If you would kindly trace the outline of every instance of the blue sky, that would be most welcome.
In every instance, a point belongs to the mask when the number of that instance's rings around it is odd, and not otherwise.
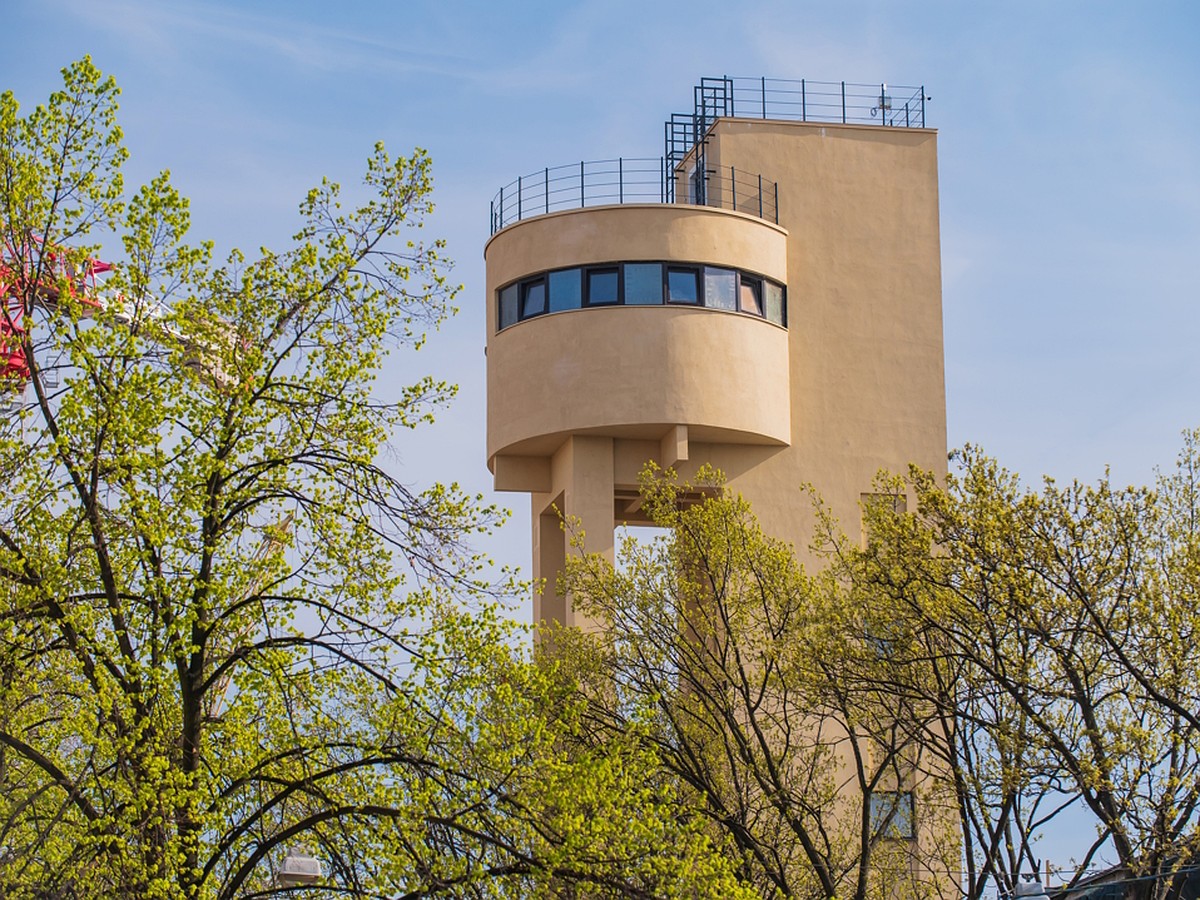
[[[939,130],[943,282],[950,443],[977,443],[1024,476],[1095,479],[1109,464],[1118,482],[1141,482],[1174,460],[1182,428],[1200,426],[1200,9],[1196,2],[830,2],[510,2],[169,2],[154,0],[7,0],[0,84],[31,107],[58,85],[60,67],[88,52],[123,87],[122,118],[132,155],[126,177],[140,183],[164,167],[193,203],[194,239],[214,238],[219,249],[281,246],[294,229],[296,203],[323,176],[354,185],[376,139],[400,153],[421,145],[434,156],[437,209],[428,229],[447,240],[462,284],[461,314],[413,360],[397,361],[388,375],[430,371],[462,384],[461,398],[436,427],[396,441],[405,476],[415,484],[451,479],[485,492],[483,262],[490,199],[500,185],[535,169],[587,159],[660,155],[664,118],[690,108],[692,86],[702,76],[735,75],[927,86],[929,124]],[[528,515],[518,496],[507,496],[515,518],[483,547],[505,563],[528,564]]]

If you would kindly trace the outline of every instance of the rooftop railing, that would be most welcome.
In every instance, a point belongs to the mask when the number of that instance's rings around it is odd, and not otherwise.
[[[719,118],[751,118],[912,128],[926,128],[926,96],[924,87],[768,78],[705,77],[694,88],[694,107],[692,113],[676,113],[666,122],[663,158],[621,158],[558,166],[527,174],[504,186],[491,201],[490,233],[526,218],[560,210],[607,204],[644,203],[690,203],[741,211],[779,223],[777,183],[740,170],[708,167],[705,149],[709,129]]]
[[[648,203],[688,203],[732,210],[750,214],[778,223],[778,188],[775,182],[735,168],[704,169],[689,177],[660,158],[621,158],[550,167],[520,177],[501,188],[491,203],[490,232],[494,234],[501,229],[524,219],[561,210],[613,204]]]
[[[925,128],[926,97],[924,87],[877,84],[762,78],[726,77],[720,78],[704,78],[695,89],[697,111],[710,125],[712,119],[719,117],[778,119],[848,124],[867,124],[888,127]]]
[[[923,87],[784,79],[753,77],[703,77],[693,90],[693,112],[672,114],[665,124],[665,157],[671,165],[680,165],[699,144],[702,148],[709,129],[719,118],[752,118],[840,124],[875,125],[886,127],[924,128],[927,97]]]

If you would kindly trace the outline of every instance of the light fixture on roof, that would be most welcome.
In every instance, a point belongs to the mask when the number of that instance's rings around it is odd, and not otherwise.
[[[1027,900],[1048,900],[1048,896],[1040,883],[1033,881],[1034,882],[1020,883],[1015,886],[1014,898],[1027,898]]]
[[[322,878],[323,872],[320,860],[296,848],[289,848],[276,876],[276,882],[279,887],[288,887],[317,884]]]

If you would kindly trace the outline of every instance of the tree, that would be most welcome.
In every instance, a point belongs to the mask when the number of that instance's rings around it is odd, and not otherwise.
[[[185,244],[189,208],[164,173],[126,198],[120,172],[126,155],[116,117],[117,88],[86,59],[64,70],[64,88],[23,118],[11,93],[0,98],[0,217],[5,243],[5,320],[31,370],[0,430],[0,473],[7,495],[0,514],[1,746],[0,875],[8,894],[225,897],[268,889],[286,848],[318,850],[339,884],[360,885],[372,876],[355,845],[380,817],[402,828],[414,804],[380,804],[433,771],[437,746],[429,730],[450,690],[454,656],[496,640],[497,623],[485,616],[459,628],[457,646],[441,649],[454,613],[446,598],[493,595],[464,541],[497,517],[450,485],[413,492],[377,461],[389,434],[428,421],[454,388],[429,378],[386,393],[375,381],[381,357],[394,345],[417,347],[449,311],[453,296],[439,242],[422,243],[414,236],[430,207],[430,161],[423,152],[393,160],[379,145],[367,163],[367,200],[351,213],[339,208],[339,186],[325,181],[304,199],[294,247],[249,263],[236,251],[223,266],[212,265],[210,244]],[[114,299],[100,306],[72,280],[88,270],[97,237],[124,248],[105,288]],[[393,561],[407,562],[410,593]]]
[[[592,734],[634,737],[650,747],[677,794],[680,813],[701,822],[759,896],[846,898],[940,896],[939,879],[957,862],[957,844],[939,842],[944,830],[934,784],[920,777],[923,708],[898,704],[893,681],[917,676],[916,665],[899,647],[909,639],[902,626],[830,568],[811,576],[798,565],[792,549],[763,535],[744,500],[726,493],[718,473],[702,470],[693,486],[651,468],[643,479],[644,509],[666,535],[648,546],[627,545],[623,571],[589,555],[569,561],[564,583],[576,606],[599,627],[589,635],[551,634],[545,642],[562,658],[600,659],[593,678],[580,680]]]
[[[962,870],[959,882],[963,897],[980,900],[998,888],[1004,896],[1014,895],[1018,884],[1041,872],[1042,860],[1035,855],[1038,832],[1078,798],[1069,780],[1036,738],[1028,715],[971,654],[961,653],[946,639],[942,592],[946,568],[956,564],[936,545],[925,518],[895,504],[872,504],[863,509],[865,530],[873,536],[864,547],[846,547],[833,554],[832,564],[843,578],[871,596],[895,619],[904,620],[913,639],[908,649],[911,658],[921,660],[922,678],[894,681],[880,688],[897,693],[897,702],[916,705],[934,713],[922,721],[924,732],[920,737],[927,776],[943,784],[956,819],[962,850]],[[1028,672],[1037,666],[1038,644],[1024,619],[1014,617],[993,625],[992,641],[1007,646],[1013,671]],[[904,495],[912,488],[901,479],[881,473],[876,486],[877,496]],[[930,494],[941,496],[941,486],[922,473],[918,475],[922,503],[927,511]],[[979,637],[963,633],[964,645]]]
[[[1200,831],[1200,668],[1194,648],[1200,617],[1197,469],[1200,458],[1196,433],[1188,433],[1176,471],[1160,476],[1155,488],[1115,487],[1107,476],[1091,487],[1077,482],[1062,488],[1047,478],[1039,492],[1023,488],[1016,477],[971,447],[959,453],[960,470],[943,489],[928,474],[913,473],[913,485],[920,499],[920,515],[892,519],[892,533],[911,536],[900,552],[878,556],[872,579],[928,628],[948,669],[966,674],[952,697],[961,740],[951,753],[959,779],[983,778],[985,794],[975,793],[973,810],[1001,834],[1025,802],[1021,855],[1032,861],[1028,842],[1038,817],[1029,813],[1030,804],[1050,795],[1063,802],[1076,798],[1096,821],[1096,837],[1080,866],[1109,851],[1128,876],[1123,895],[1130,900],[1181,898],[1185,874],[1195,867]],[[991,772],[973,771],[965,748],[987,745]],[[990,708],[970,699],[985,689],[994,700]],[[983,864],[999,874],[1001,861],[986,853]],[[990,815],[979,803],[988,791],[995,802]],[[1024,765],[1025,778],[1012,777]]]
[[[188,205],[164,173],[126,197],[115,84],[85,59],[64,70],[64,88],[24,117],[10,93],[0,97],[0,209],[5,399],[13,412],[0,423],[0,480],[7,486],[0,518],[0,890],[6,896],[223,898],[297,892],[329,897],[540,896],[568,891],[595,897],[737,896],[737,886],[700,833],[680,826],[663,791],[645,788],[653,761],[642,747],[614,739],[570,759],[563,749],[581,730],[565,674],[528,658],[501,602],[518,589],[505,575],[493,582],[467,543],[501,514],[449,484],[412,491],[380,461],[393,434],[427,423],[455,389],[428,377],[403,387],[379,381],[381,359],[395,347],[415,350],[452,309],[441,242],[418,240],[431,206],[430,159],[421,151],[394,160],[378,145],[368,161],[362,199],[345,211],[339,186],[325,180],[305,197],[293,247],[248,262],[238,251],[216,266],[210,244],[188,245]],[[97,239],[123,250],[100,293]],[[315,884],[289,877],[289,851],[323,868]]]

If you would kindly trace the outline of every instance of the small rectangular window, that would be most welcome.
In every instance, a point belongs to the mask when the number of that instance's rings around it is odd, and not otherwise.
[[[580,269],[570,269],[552,272],[548,275],[549,287],[549,311],[554,312],[580,308],[582,304],[582,274]]]
[[[523,282],[521,286],[522,293],[521,314],[522,319],[541,314],[546,311],[546,284],[544,279],[539,279]]]
[[[765,302],[766,318],[775,324],[783,326],[787,326],[784,289],[782,285],[768,281],[765,284]]]
[[[588,305],[611,305],[619,302],[619,269],[615,268],[606,268],[588,269],[586,273],[587,294],[586,301]]]
[[[624,301],[626,305],[657,305],[663,303],[663,284],[662,265],[658,263],[627,263],[624,267]]]
[[[907,512],[907,497],[903,494],[881,493],[860,493],[860,512],[863,548],[867,548],[877,542],[880,536],[872,527],[872,518],[879,516],[902,515]]]
[[[678,303],[697,304],[699,300],[699,288],[698,271],[693,268],[679,268],[669,267],[667,278],[669,302]]]
[[[762,295],[762,281],[742,274],[739,281],[739,307],[742,312],[763,316]]]
[[[870,824],[872,834],[879,837],[894,839],[911,839],[915,837],[914,800],[912,791],[875,791],[870,796]]]
[[[498,304],[499,320],[498,331],[517,323],[518,318],[518,299],[519,285],[514,283],[501,290],[499,294]]]
[[[736,311],[737,307],[737,295],[736,282],[737,274],[734,270],[712,267],[705,267],[705,289],[704,306],[711,308]]]

